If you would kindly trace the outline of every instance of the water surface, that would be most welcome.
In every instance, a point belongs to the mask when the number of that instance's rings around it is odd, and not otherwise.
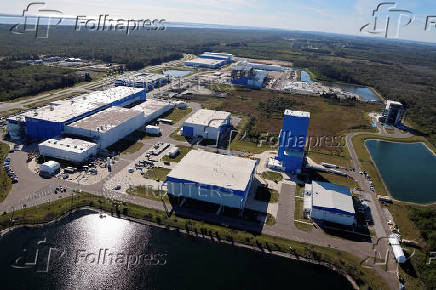
[[[397,143],[378,140],[366,140],[365,144],[378,168],[387,187],[394,198],[403,201],[422,203],[436,202],[436,192],[435,188],[436,172],[436,157],[423,143]]]
[[[219,243],[149,226],[142,225],[119,219],[108,217],[101,219],[98,214],[91,214],[87,211],[82,211],[58,223],[39,228],[21,228],[13,231],[0,239],[0,277],[1,289],[281,289],[290,287],[297,289],[347,289],[351,286],[345,278],[327,268]],[[19,269],[25,262],[34,261],[36,249],[40,249],[36,265]],[[142,256],[135,265],[134,260]],[[47,258],[51,247],[50,259]]]

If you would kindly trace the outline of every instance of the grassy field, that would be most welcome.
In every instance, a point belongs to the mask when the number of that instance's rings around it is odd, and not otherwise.
[[[120,140],[108,147],[106,149],[111,152],[119,152],[123,154],[129,154],[134,153],[138,151],[142,148],[144,144],[138,140],[145,138],[146,138],[146,134],[142,131],[137,130]]]
[[[436,205],[430,206],[411,205],[403,202],[394,202],[396,203],[386,205],[391,213],[395,222],[399,227],[403,239],[411,240],[415,241],[419,244],[419,248],[414,248],[403,246],[403,250],[410,255],[414,253],[406,267],[399,267],[401,276],[405,279],[408,289],[435,289],[436,285],[436,267],[427,264],[428,258],[428,252],[434,249],[436,242],[435,230],[436,226],[434,220],[436,209]],[[418,226],[413,220],[417,218]],[[423,228],[420,230],[419,225]]]
[[[365,144],[365,140],[370,139],[376,139],[390,141],[395,141],[407,143],[422,142],[426,144],[434,153],[436,150],[429,142],[429,141],[422,137],[416,136],[409,138],[405,138],[401,139],[368,134],[361,135],[355,136],[352,140],[353,145],[360,162],[362,169],[367,172],[370,176],[377,194],[382,195],[388,195],[388,192],[382,180],[381,176],[379,176],[378,171],[375,165],[372,161],[369,153],[366,148]]]
[[[162,181],[166,179],[166,177],[171,170],[166,168],[159,167],[155,167],[150,169],[145,173],[145,177],[149,179],[152,179]]]
[[[11,189],[12,185],[11,180],[4,170],[3,168],[3,164],[4,160],[7,156],[10,148],[8,144],[1,142],[0,143],[0,194],[0,202],[2,202],[7,196]]]
[[[258,186],[258,187],[255,194],[255,199],[260,201],[267,202],[275,203],[278,202],[279,196],[279,194],[277,190],[271,189],[267,187],[263,186]]]
[[[262,175],[263,178],[266,179],[274,181],[281,181],[283,179],[283,175],[281,173],[270,171],[265,171],[267,172],[263,172]]]
[[[168,119],[173,121],[173,123],[176,123],[185,117],[192,112],[192,108],[188,107],[187,109],[180,109],[176,108],[160,117],[166,119]]]
[[[191,149],[192,151],[192,147],[188,146],[179,145],[175,147],[178,147],[179,149],[179,154],[174,158],[169,157],[169,155],[165,155],[162,159],[162,161],[167,162],[179,162]]]
[[[320,164],[323,162],[330,163],[343,167],[348,167],[346,168],[352,167],[350,158],[349,158],[347,154],[341,153],[331,152],[333,153],[328,153],[313,151],[309,151],[308,153],[308,157],[309,157],[314,161]]]
[[[121,203],[117,201],[112,201],[99,196],[95,196],[85,193],[80,193],[72,199],[67,197],[56,201],[33,208],[28,208],[15,211],[13,215],[13,225],[28,224],[40,224],[54,219],[66,214],[73,209],[89,206],[98,209],[100,209],[117,216],[123,215],[128,217],[150,221],[161,225],[165,225],[188,231],[188,233],[201,233],[212,238],[232,243],[240,243],[263,249],[269,249],[285,253],[289,253],[289,249],[292,249],[292,254],[298,257],[303,257],[335,265],[338,269],[347,273],[356,281],[361,289],[366,289],[369,287],[373,289],[386,289],[388,288],[384,281],[378,276],[374,270],[360,267],[360,259],[348,253],[336,249],[316,246],[272,236],[255,234],[244,231],[238,230],[217,225],[208,224],[204,222],[180,217],[173,215],[170,217],[163,211],[143,207],[129,203]],[[11,222],[12,213],[0,215],[0,230],[12,225]]]
[[[308,135],[319,139],[324,136],[338,137],[351,130],[371,130],[367,115],[368,112],[377,111],[382,108],[379,104],[363,103],[358,102],[352,103],[328,100],[321,97],[302,96],[298,95],[280,93],[267,90],[245,90],[233,89],[228,91],[228,97],[224,99],[222,98],[199,96],[193,96],[191,101],[207,103],[210,107],[215,103],[222,110],[231,112],[234,115],[245,117],[238,126],[239,135],[232,140],[231,149],[238,150],[246,150],[254,153],[258,153],[268,150],[274,150],[276,144],[272,141],[267,143],[274,146],[257,147],[261,136],[259,135],[268,133],[270,137],[277,137],[282,127],[284,107],[276,106],[273,107],[273,114],[266,114],[261,109],[263,105],[278,99],[286,101],[293,105],[286,109],[309,111],[311,115]],[[343,146],[335,146],[319,141],[317,147],[313,143],[310,150],[330,153],[343,151]],[[254,117],[254,124],[250,128],[246,128],[249,117]],[[242,141],[240,140],[244,133],[240,130],[249,132]]]
[[[146,198],[152,200],[157,201],[161,201],[163,197],[163,201],[168,201],[168,196],[164,190],[157,190],[150,187],[142,186],[136,186],[132,187],[132,185],[126,192],[131,195],[134,195]]]

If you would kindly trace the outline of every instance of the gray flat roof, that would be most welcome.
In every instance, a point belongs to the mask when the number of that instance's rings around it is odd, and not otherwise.
[[[205,109],[200,109],[187,119],[184,123],[188,123],[218,128],[219,127],[225,122],[225,120],[231,116],[231,112],[221,111],[217,111]]]
[[[79,139],[65,138],[63,139],[49,139],[39,144],[40,145],[63,150],[66,151],[72,152],[81,153],[90,149],[95,146],[97,144]]]
[[[202,64],[213,65],[220,64],[225,62],[225,60],[218,59],[200,58],[194,58],[196,59],[188,60],[187,59],[186,63],[191,63]]]
[[[141,111],[123,108],[121,107],[111,107],[95,114],[72,123],[66,126],[77,128],[86,129],[91,131],[95,131],[104,132],[116,127],[125,122],[139,115],[144,113]]]
[[[174,168],[168,175],[168,177],[178,179],[190,181],[206,185],[210,185],[217,186],[233,190],[243,191],[246,189],[256,165],[256,161],[246,158],[218,154],[205,151],[191,150]]]
[[[353,204],[351,193],[348,187],[325,182],[312,181],[312,194],[313,206],[315,206],[330,209],[335,209],[343,211],[350,213],[355,213],[354,209]]]

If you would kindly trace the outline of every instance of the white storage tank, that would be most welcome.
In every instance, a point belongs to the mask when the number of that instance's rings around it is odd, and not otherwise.
[[[156,135],[160,135],[161,132],[159,127],[158,126],[148,125],[146,127],[146,132],[147,134]]]
[[[168,154],[170,158],[175,158],[179,153],[179,148],[177,147],[173,147],[169,152],[169,154]]]

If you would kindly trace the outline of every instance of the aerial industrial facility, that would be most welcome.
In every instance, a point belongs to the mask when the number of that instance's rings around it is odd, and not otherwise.
[[[231,117],[231,113],[223,111],[217,111],[204,109],[200,109],[186,120],[184,121],[183,125],[182,134],[187,137],[201,137],[204,139],[208,139],[217,140],[222,133],[226,130],[230,124]]]
[[[278,156],[269,159],[268,167],[277,169],[292,173],[300,173],[303,166],[305,155],[304,151],[306,142],[310,117],[310,112],[285,110],[284,117],[283,126],[279,136],[279,143]]]
[[[312,184],[306,184],[304,196],[305,202],[304,210],[312,219],[326,221],[347,226],[351,226],[354,222],[355,210],[354,210],[352,197],[349,188],[344,186],[323,182],[312,181]]]
[[[228,207],[240,209],[244,208],[253,178],[257,161],[245,158],[212,153],[212,152],[192,150],[181,160],[167,176],[166,182],[168,190],[168,194],[175,196],[180,196],[217,204]]]
[[[36,139],[43,140],[55,137],[61,135],[64,131],[65,126],[71,123],[113,106],[125,106],[137,101],[145,100],[146,97],[144,89],[123,87],[116,87],[102,91],[98,91],[72,98],[72,99],[53,102],[46,106],[11,117],[7,119],[9,133],[12,139],[20,139],[26,136]]]

